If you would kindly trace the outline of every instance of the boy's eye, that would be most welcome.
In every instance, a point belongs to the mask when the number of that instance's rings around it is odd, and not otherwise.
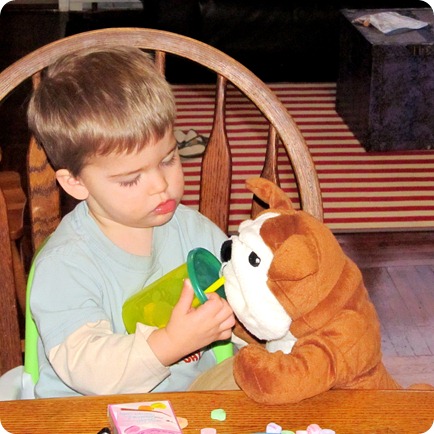
[[[176,149],[168,155],[163,161],[162,159],[162,165],[169,166],[175,163],[178,153],[177,154],[177,149]]]
[[[119,183],[121,187],[131,187],[137,185],[141,177],[141,173],[134,178],[134,179],[126,181],[120,181]]]

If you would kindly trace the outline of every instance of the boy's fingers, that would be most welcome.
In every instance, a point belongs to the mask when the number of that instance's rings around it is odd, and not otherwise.
[[[220,294],[215,293],[210,293],[206,294],[206,295],[209,300],[215,299],[219,299],[222,298],[218,295]]]
[[[194,291],[191,285],[191,283],[189,279],[185,279],[183,285],[183,287],[180,298],[176,306],[181,308],[185,311],[187,312],[191,307],[193,301],[194,295]]]
[[[235,323],[235,317],[232,315],[231,314],[221,325],[221,326],[224,330],[231,329],[234,327]]]

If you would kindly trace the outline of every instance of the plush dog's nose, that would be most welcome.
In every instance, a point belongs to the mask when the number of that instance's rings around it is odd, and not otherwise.
[[[223,243],[221,249],[220,254],[222,263],[223,262],[227,262],[231,259],[232,245],[232,241],[233,240],[229,239]]]

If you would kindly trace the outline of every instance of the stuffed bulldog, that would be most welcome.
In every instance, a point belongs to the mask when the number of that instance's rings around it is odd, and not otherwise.
[[[259,178],[246,181],[248,188],[259,198],[270,205],[270,209],[262,212],[255,219],[242,222],[239,228],[239,235],[231,237],[222,248],[223,274],[226,280],[225,286],[226,296],[238,319],[248,332],[263,343],[249,343],[236,354],[234,361],[234,377],[238,385],[251,398],[264,404],[293,403],[331,389],[397,389],[401,388],[388,373],[382,363],[380,325],[374,306],[370,300],[358,267],[345,255],[336,239],[325,225],[305,212],[295,210],[286,194],[271,182]]]

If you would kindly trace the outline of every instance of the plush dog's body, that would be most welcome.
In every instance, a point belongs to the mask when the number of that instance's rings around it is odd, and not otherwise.
[[[332,388],[347,389],[396,389],[401,388],[387,372],[382,362],[379,319],[370,300],[359,269],[344,253],[330,230],[322,223],[306,213],[294,210],[288,197],[273,184],[261,179],[248,181],[249,188],[261,199],[270,204],[270,209],[262,213],[254,220],[248,220],[240,225],[239,236],[232,237],[232,252],[223,269],[226,295],[238,318],[245,328],[258,339],[265,341],[266,345],[250,344],[241,349],[234,359],[234,379],[248,395],[257,401],[270,404],[297,402]]]

